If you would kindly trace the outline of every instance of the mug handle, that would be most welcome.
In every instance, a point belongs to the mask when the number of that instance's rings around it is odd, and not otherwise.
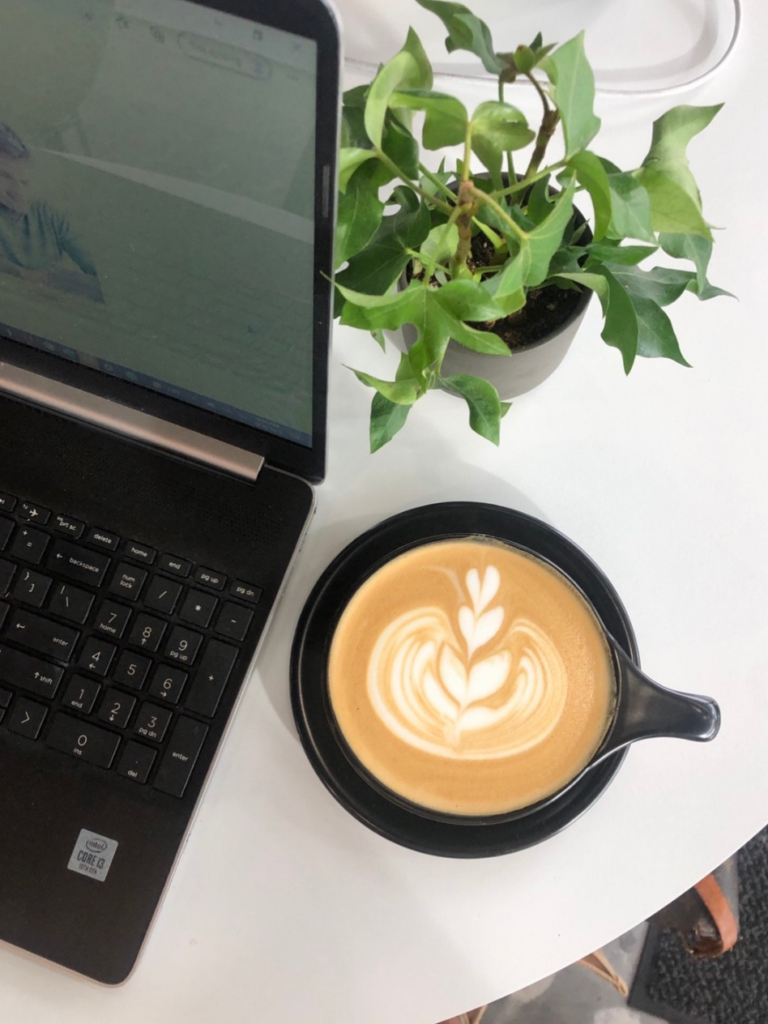
[[[619,677],[619,703],[613,725],[599,754],[600,759],[636,740],[657,737],[679,738],[702,742],[714,739],[720,729],[721,715],[717,702],[709,697],[670,690],[653,681],[636,666],[616,642],[611,642]]]

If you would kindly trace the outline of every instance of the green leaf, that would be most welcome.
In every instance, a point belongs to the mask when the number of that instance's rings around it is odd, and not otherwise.
[[[363,105],[359,106],[348,106],[345,99],[345,104],[342,109],[340,132],[340,143],[342,148],[357,148],[370,149],[371,145],[365,130]],[[361,87],[367,91],[368,86]]]
[[[550,261],[548,272],[549,277],[566,273],[576,273],[582,270],[581,262],[585,255],[585,251],[584,247],[578,246],[572,246],[565,248],[559,248],[555,253]]]
[[[698,188],[689,167],[686,150],[688,144],[694,136],[706,128],[721,108],[720,104],[714,106],[702,107],[683,105],[670,109],[654,122],[651,147],[643,162],[643,167],[658,172],[674,182],[693,202],[697,210],[701,213],[701,200]]]
[[[385,120],[381,147],[384,153],[411,179],[417,178],[419,174],[419,146],[409,129],[399,121],[392,111],[388,111]],[[379,183],[383,184],[391,180],[394,176],[393,172],[383,164],[379,164],[380,168],[384,173],[380,175]]]
[[[424,145],[427,149],[435,150],[462,143],[465,137],[467,121],[467,111],[463,104],[457,99],[449,95],[422,89],[399,90],[391,95],[390,105],[425,111],[425,119],[422,138]]]
[[[550,174],[535,182],[530,191],[526,205],[526,214],[533,223],[538,224],[548,216],[552,209],[554,198],[550,199],[549,188]]]
[[[554,275],[552,276],[555,281],[559,278],[563,278],[568,281],[574,282],[597,293],[603,307],[606,311],[609,297],[609,287],[606,278],[600,273],[585,271],[579,271]]]
[[[611,207],[612,213],[608,231],[609,237],[621,239],[633,238],[648,242],[656,242],[651,223],[651,207],[650,198],[644,187],[631,174],[619,172],[607,174],[611,196]]]
[[[350,368],[360,381],[364,384],[375,389],[380,394],[389,401],[395,404],[410,406],[420,397],[420,386],[418,381],[412,378],[393,382],[386,381],[373,376],[365,372]]]
[[[507,315],[517,311],[525,305],[526,297],[524,282],[530,266],[530,253],[527,248],[521,250],[518,254],[506,261],[501,272],[492,276],[487,276],[483,281],[482,286]]]
[[[375,150],[350,147],[348,148],[341,148],[339,152],[339,179],[338,183],[340,192],[345,194],[349,181],[357,169],[364,163],[376,157]]]
[[[637,179],[648,192],[651,206],[651,222],[654,230],[660,232],[695,234],[709,240],[712,238],[710,230],[703,218],[697,202],[672,178],[662,171],[648,167],[642,167],[635,173]]]
[[[597,243],[589,245],[586,250],[590,256],[599,260],[604,263],[622,265],[635,265],[657,252],[657,246],[627,245],[614,245],[602,243]]]
[[[410,259],[407,249],[417,248],[427,236],[431,228],[430,212],[411,189],[400,185],[393,192],[393,199],[400,204],[400,210],[396,214],[384,217],[378,230],[366,247],[351,259],[348,266],[336,276],[336,283],[349,289],[374,295],[383,295],[397,281]],[[339,313],[339,302],[335,311]]]
[[[339,284],[337,278],[337,287],[346,300],[342,313],[342,323],[369,330],[376,328],[394,330],[406,323],[412,323],[417,329],[417,341],[410,351],[411,364],[415,365],[414,349],[424,357],[419,369],[435,364],[439,368],[450,339],[473,350],[487,354],[509,355],[509,350],[502,340],[493,334],[470,327],[463,319],[478,321],[500,318],[502,312],[480,285],[470,280],[452,281],[440,288],[425,287],[421,282],[412,281],[408,288],[393,295],[373,296],[352,291]]]
[[[433,228],[425,240],[421,245],[419,250],[421,262],[428,268],[434,267],[435,264],[443,263],[453,257],[457,249],[459,237],[458,228],[455,224],[441,224]],[[427,273],[431,274],[428,269]]]
[[[614,276],[632,296],[649,299],[660,306],[666,306],[676,301],[689,286],[691,280],[696,275],[692,272],[663,267],[655,267],[647,271],[634,266],[614,266],[610,269]]]
[[[513,403],[510,401],[500,402],[500,417],[503,419],[507,414],[511,408]]]
[[[536,64],[536,57],[534,52],[529,46],[521,45],[514,50],[514,62],[517,70],[522,74],[527,74],[532,71]]]
[[[498,75],[505,67],[497,57],[494,51],[490,30],[486,24],[462,4],[443,0],[416,0],[420,5],[438,16],[443,22],[449,34],[445,42],[447,51],[468,50],[480,58],[486,70],[494,75]]]
[[[721,296],[737,298],[733,293],[713,285],[706,280],[703,287],[699,286],[696,276],[692,274],[692,279],[689,283],[687,289],[698,297],[702,301]]]
[[[481,378],[463,374],[436,378],[435,383],[437,387],[466,401],[469,411],[469,420],[472,430],[493,443],[499,445],[500,422],[502,411],[498,393],[491,383]]]
[[[394,403],[385,398],[381,393],[377,392],[372,399],[370,426],[370,452],[374,453],[390,441],[395,434],[403,427],[406,421],[410,406]]]
[[[697,235],[670,233],[662,233],[659,237],[659,241],[663,250],[670,256],[674,258],[691,260],[696,268],[698,284],[700,289],[704,288],[706,284],[706,274],[712,252],[712,241]]]
[[[432,178],[437,178],[444,186],[456,176],[450,172],[445,170],[445,159],[443,158],[437,171],[431,172]],[[423,175],[420,180],[420,187],[430,195],[443,195],[442,191],[435,185],[433,180]]]
[[[606,344],[618,348],[622,356],[625,373],[629,374],[637,354],[639,327],[633,303],[625,290],[608,269],[600,267],[595,270],[605,279],[607,286],[607,294],[596,291],[601,301],[605,318],[605,324],[601,335]]]
[[[530,264],[528,268],[525,283],[529,288],[537,286],[546,278],[551,258],[560,246],[565,228],[571,217],[575,184],[572,180],[570,185],[559,194],[550,214],[528,234],[526,243],[521,243],[521,248],[527,247],[530,253]]]
[[[365,247],[379,227],[383,216],[384,205],[378,197],[378,188],[372,184],[377,168],[375,164],[368,163],[363,166],[353,175],[346,192],[339,197],[336,224],[335,253],[336,267],[340,266]]]
[[[595,215],[594,238],[599,242],[605,235],[610,223],[612,211],[611,204],[611,190],[608,176],[599,158],[589,151],[582,151],[571,157],[568,161],[568,166],[572,168],[580,185],[586,188],[592,201]]]
[[[368,137],[375,147],[381,148],[384,122],[391,95],[396,90],[414,88],[430,88],[432,83],[431,67],[418,37],[410,28],[404,48],[380,69],[369,89],[365,107],[365,126]]]
[[[535,133],[528,127],[525,116],[514,106],[496,101],[487,101],[478,106],[472,116],[472,134],[471,141],[472,149],[490,173],[494,182],[494,187],[501,187],[501,175],[502,157],[505,152],[519,149],[529,144],[535,137]]]
[[[637,354],[647,358],[663,357],[671,359],[686,367],[690,366],[681,353],[677,339],[669,317],[659,305],[651,299],[630,294],[638,325],[638,333]]]
[[[593,111],[595,91],[594,76],[584,50],[584,32],[575,37],[556,49],[540,62],[540,66],[546,73],[551,83],[551,95],[561,117],[566,141],[566,158],[570,157],[587,146],[597,133],[601,123]]]

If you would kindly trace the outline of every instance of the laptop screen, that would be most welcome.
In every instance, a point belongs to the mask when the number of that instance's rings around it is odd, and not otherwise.
[[[0,334],[306,446],[312,445],[316,42],[182,0],[3,0],[0,30]]]

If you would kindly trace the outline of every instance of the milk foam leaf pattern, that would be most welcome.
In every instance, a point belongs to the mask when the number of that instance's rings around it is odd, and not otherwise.
[[[551,81],[551,93],[562,120],[566,143],[566,157],[570,157],[587,146],[600,129],[601,121],[593,112],[595,92],[594,75],[585,54],[584,43],[584,33],[582,32],[545,57],[539,64]]]
[[[445,44],[447,51],[466,50],[473,53],[480,58],[486,70],[495,76],[503,70],[504,64],[495,54],[490,30],[486,24],[462,4],[443,0],[417,0],[420,6],[437,15],[443,22],[449,34]]]
[[[481,581],[478,570],[474,567],[469,570],[466,577],[466,584],[475,613],[479,615],[495,597],[500,587],[500,575],[498,569],[492,565],[487,567]]]

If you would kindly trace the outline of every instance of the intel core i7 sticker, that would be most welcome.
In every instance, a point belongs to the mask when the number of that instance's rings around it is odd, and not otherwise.
[[[102,836],[85,829],[81,829],[68,864],[68,870],[83,874],[100,881],[104,881],[109,871],[113,858],[118,846],[117,841]]]

